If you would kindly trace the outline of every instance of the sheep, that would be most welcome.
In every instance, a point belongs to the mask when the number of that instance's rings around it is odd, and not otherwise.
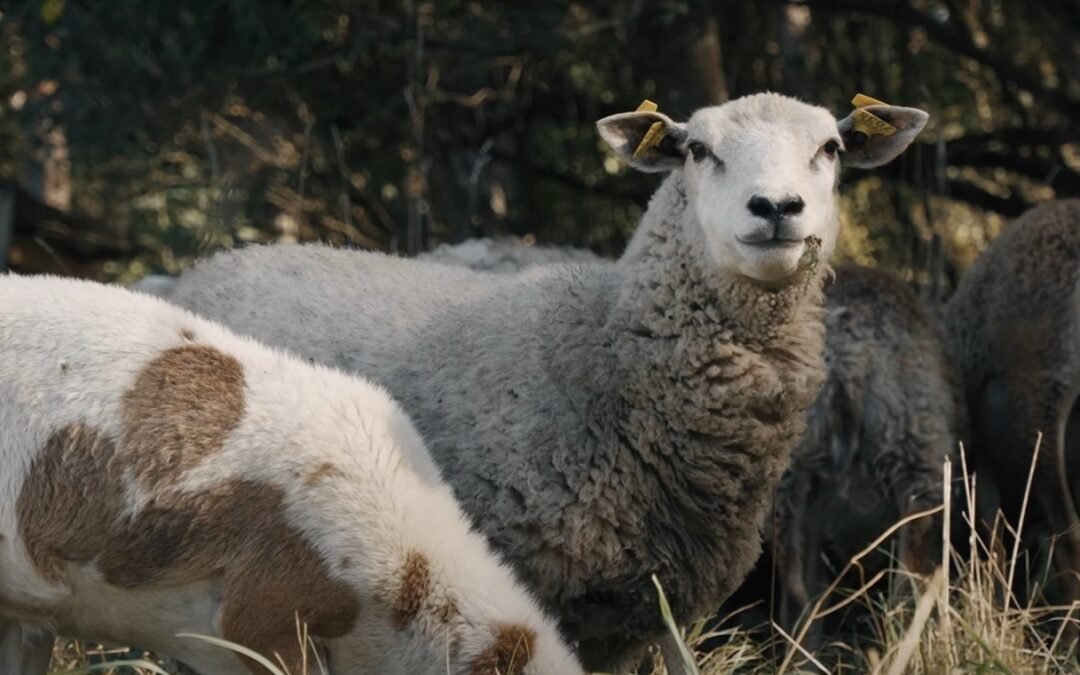
[[[813,598],[823,592],[829,580],[824,556],[842,566],[904,516],[941,505],[943,497],[943,463],[956,452],[965,430],[966,417],[959,391],[959,376],[948,357],[940,323],[930,309],[923,307],[909,287],[895,275],[873,268],[840,267],[826,290],[825,353],[828,374],[824,387],[809,412],[807,434],[792,454],[792,461],[777,490],[774,533],[769,538],[778,574],[781,624],[790,629]],[[903,527],[899,535],[898,557],[907,569],[922,575],[930,575],[941,555],[941,519],[920,518]],[[813,638],[820,637],[820,624],[814,624]],[[872,575],[874,563],[862,567]]]
[[[470,269],[497,272],[517,272],[532,265],[543,264],[577,262],[597,262],[601,259],[589,250],[583,249],[528,244],[520,239],[508,237],[493,239],[489,238],[471,239],[453,245],[443,244],[432,250],[416,256],[422,260],[469,267]]]
[[[632,168],[666,173],[624,255],[615,263],[542,265],[508,276],[316,245],[259,246],[217,255],[183,274],[171,299],[182,306],[315,360],[372,378],[390,389],[413,419],[468,513],[560,621],[588,669],[608,669],[632,660],[664,631],[651,575],[658,575],[681,622],[715,610],[740,582],[760,553],[760,530],[773,490],[805,426],[805,413],[823,381],[821,284],[838,230],[836,194],[840,152],[850,166],[873,167],[895,158],[921,130],[928,116],[921,110],[879,104],[865,109],[892,124],[892,135],[864,134],[850,116],[839,122],[825,110],[778,94],[757,94],[698,111],[683,125],[655,111],[615,114],[597,122],[600,135]]]
[[[945,311],[953,350],[959,360],[973,430],[972,453],[977,479],[980,521],[992,524],[998,506],[1015,527],[1019,520],[1027,479],[1039,433],[1042,438],[1027,509],[1025,531],[1047,531],[1056,537],[1052,556],[1064,605],[1080,599],[1080,524],[1075,503],[1080,471],[1070,470],[1080,458],[1080,313],[1080,200],[1060,200],[1034,207],[1005,228],[962,278]]]
[[[430,251],[419,254],[419,259],[453,265],[462,265],[473,269],[497,272],[515,272],[532,265],[556,262],[589,262],[601,260],[597,255],[586,249],[527,244],[521,239],[509,237],[471,239],[455,244],[443,244]],[[177,284],[177,277],[161,274],[152,274],[143,277],[128,285],[128,289],[167,299]]]
[[[206,675],[266,671],[227,650],[177,634],[217,635],[267,655],[277,654],[292,672],[299,672],[305,655],[297,635],[296,618],[305,622],[332,674],[584,675],[557,628],[469,524],[410,421],[384,390],[367,382],[269,349],[152,297],[90,282],[0,275],[0,496],[0,673],[44,674],[51,647],[50,632],[146,648],[178,659]]]
[[[166,298],[170,295],[176,284],[176,277],[168,275],[158,274],[153,274],[142,277],[128,286],[129,289],[140,292],[159,297]]]

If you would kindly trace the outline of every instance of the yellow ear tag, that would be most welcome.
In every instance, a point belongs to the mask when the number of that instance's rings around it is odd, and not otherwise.
[[[890,136],[898,132],[895,127],[862,108],[875,105],[887,105],[881,101],[860,93],[852,99],[852,103],[857,109],[852,115],[854,131],[863,133],[869,136],[877,135]]]
[[[657,121],[651,125],[636,148],[633,154],[634,159],[640,158],[645,152],[659,144],[664,136],[664,122]],[[646,98],[637,108],[635,112],[656,112],[658,108],[657,104]]]
[[[856,108],[860,108],[872,105],[887,105],[886,103],[861,93],[859,93],[852,99],[851,104]]]

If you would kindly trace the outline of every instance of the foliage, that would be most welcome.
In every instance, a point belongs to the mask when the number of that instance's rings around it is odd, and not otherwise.
[[[1034,3],[1015,0],[817,0],[744,3],[695,0],[547,0],[529,3],[482,1],[214,0],[170,3],[16,0],[1,17],[0,137],[12,152],[0,164],[0,177],[17,175],[26,191],[81,221],[65,230],[68,238],[92,233],[112,246],[57,255],[34,254],[36,222],[20,222],[15,267],[38,268],[90,261],[87,274],[114,276],[156,269],[175,271],[193,255],[247,241],[311,238],[412,253],[439,241],[506,232],[618,253],[655,184],[655,178],[628,174],[602,152],[592,126],[596,119],[651,97],[676,116],[702,105],[766,88],[793,94],[844,112],[856,91],[931,110],[933,125],[906,159],[879,173],[871,193],[850,201],[849,219],[871,229],[865,245],[880,260],[906,269],[929,269],[944,237],[947,271],[971,258],[967,244],[984,240],[982,211],[1013,217],[1035,201],[1080,193],[1080,72],[1080,10],[1069,0]],[[966,205],[961,219],[975,228],[953,227],[954,203]],[[846,179],[849,193],[869,179],[853,174]],[[64,249],[64,236],[43,240]]]

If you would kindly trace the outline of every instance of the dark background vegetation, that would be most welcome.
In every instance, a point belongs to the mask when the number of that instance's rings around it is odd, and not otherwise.
[[[707,2],[691,0],[531,0],[527,1],[229,0],[184,1],[8,0],[0,3],[0,220],[14,222],[8,262],[15,270],[55,272],[126,281],[151,271],[175,273],[196,256],[244,242],[317,239],[408,254],[470,236],[511,234],[618,254],[658,179],[625,171],[602,148],[592,123],[606,114],[632,109],[646,96],[675,118],[709,104],[765,89],[788,93],[846,115],[855,92],[931,111],[932,124],[902,160],[874,172],[844,176],[845,235],[840,255],[859,262],[890,265],[917,281],[951,282],[1008,219],[1041,200],[1080,194],[1080,0],[840,0]]]

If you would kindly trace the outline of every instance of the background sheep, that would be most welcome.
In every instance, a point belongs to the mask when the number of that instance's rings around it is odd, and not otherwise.
[[[927,121],[923,111],[880,105],[868,109],[898,129],[894,135],[866,137],[822,109],[777,95],[763,93],[699,111],[684,125],[653,111],[614,115],[598,122],[599,132],[620,157],[642,171],[672,171],[653,198],[627,251],[617,264],[539,266],[510,277],[320,246],[255,247],[218,256],[182,276],[172,300],[310,358],[371,376],[391,389],[413,417],[466,509],[560,618],[590,668],[609,667],[663,632],[650,575],[658,574],[681,621],[714,611],[760,555],[760,528],[777,480],[805,426],[805,414],[822,381],[821,281],[837,235],[836,189],[842,143],[848,144],[845,161],[858,167],[879,165],[900,154]]]
[[[842,267],[826,290],[826,382],[810,413],[806,436],[793,453],[791,468],[785,473],[777,493],[773,552],[780,581],[781,622],[791,628],[810,601],[823,592],[837,570],[902,517],[942,504],[942,469],[945,458],[956,451],[965,424],[958,379],[945,353],[944,338],[938,324],[903,280],[887,272],[871,268]],[[941,561],[941,519],[922,518],[907,525],[899,532],[899,559],[909,570],[926,575]],[[872,576],[875,564],[869,560],[863,568]],[[831,571],[826,565],[826,556],[838,566]],[[878,560],[878,569],[889,561]]]
[[[517,237],[501,237],[496,239],[488,238],[474,238],[455,244],[443,244],[430,251],[420,254],[419,259],[451,265],[465,266],[471,269],[496,272],[516,272],[533,265],[540,264],[576,262],[595,262],[601,260],[597,255],[585,249],[530,244]],[[128,285],[129,289],[165,298],[171,294],[177,283],[176,277],[159,274],[150,274]]]
[[[176,277],[160,274],[152,274],[143,277],[128,286],[129,289],[158,297],[168,297],[175,287],[176,283]]]
[[[175,635],[186,632],[219,635],[268,655],[277,652],[291,672],[300,672],[301,655],[294,611],[324,651],[331,673],[502,675],[582,673],[552,624],[471,529],[408,419],[381,389],[329,369],[313,367],[229,334],[218,327],[148,296],[86,282],[4,276],[0,280],[0,462],[0,673],[43,674],[52,645],[27,631],[32,626],[99,640],[136,645],[179,658],[207,675],[263,670],[222,649]]]
[[[1080,200],[1063,200],[1036,207],[1008,226],[968,271],[946,309],[954,353],[960,358],[965,392],[973,425],[972,453],[978,475],[980,510],[984,521],[991,522],[998,505],[1014,526],[1019,519],[1021,504],[1038,432],[1043,434],[1024,530],[1048,532],[1056,537],[1053,557],[1064,602],[1080,600],[1080,522],[1075,505],[1078,473],[1074,468],[1080,460],[1080,409],[1077,405],[1080,377]]]
[[[541,264],[582,262],[587,263],[600,261],[599,257],[590,251],[576,248],[528,244],[520,239],[511,237],[502,237],[497,239],[487,238],[470,239],[456,244],[443,244],[431,251],[420,254],[418,258],[424,260],[468,267],[475,270],[498,272],[516,272],[533,265]]]

